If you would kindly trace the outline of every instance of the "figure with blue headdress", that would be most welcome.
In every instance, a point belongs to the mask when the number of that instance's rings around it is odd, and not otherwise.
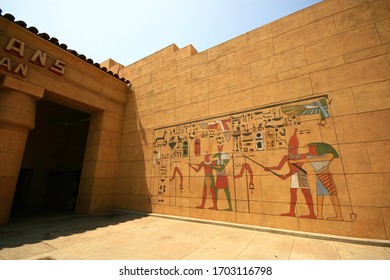
[[[308,143],[308,153],[305,159],[297,160],[293,160],[292,163],[309,163],[314,170],[316,175],[317,213],[317,219],[323,219],[323,202],[325,196],[329,196],[333,206],[336,216],[332,217],[328,217],[327,219],[332,220],[343,220],[337,189],[331,171],[330,173],[329,167],[331,163],[334,158],[339,158],[337,151],[329,144],[321,142]]]

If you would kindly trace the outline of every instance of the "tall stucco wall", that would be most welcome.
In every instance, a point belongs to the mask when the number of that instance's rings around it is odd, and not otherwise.
[[[367,0],[327,0],[199,53],[191,45],[180,49],[176,45],[172,45],[120,70],[119,74],[132,81],[133,93],[128,96],[119,168],[113,194],[115,208],[144,211],[302,231],[368,238],[390,239],[390,168],[388,155],[390,151],[390,55],[390,2]],[[321,154],[317,148],[317,155],[333,157],[326,162],[328,183],[320,180],[327,190],[323,193],[317,181],[319,168],[309,162],[308,143],[326,144],[331,147]],[[295,190],[290,181],[299,173],[299,188]],[[218,169],[221,165],[221,159],[225,159],[224,170]],[[324,164],[325,160],[317,159],[317,165]]]

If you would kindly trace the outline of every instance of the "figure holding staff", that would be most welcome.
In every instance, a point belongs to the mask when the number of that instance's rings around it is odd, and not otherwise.
[[[323,219],[323,206],[324,196],[329,196],[335,211],[336,216],[332,217],[328,217],[327,219],[332,220],[343,220],[340,204],[338,197],[338,193],[331,172],[329,171],[329,167],[333,159],[339,157],[337,151],[330,145],[326,143],[320,142],[314,143],[308,143],[308,153],[305,159],[290,160],[291,163],[310,163],[314,170],[316,175],[317,203],[317,219]]]
[[[272,170],[280,170],[287,163],[290,171],[286,174],[282,175],[278,175],[279,178],[284,180],[291,177],[290,190],[290,210],[288,213],[280,214],[283,216],[287,216],[296,217],[295,210],[297,202],[297,190],[300,189],[304,197],[309,210],[309,214],[305,215],[301,215],[300,217],[305,218],[316,218],[314,211],[313,199],[311,194],[309,184],[307,178],[307,172],[302,168],[303,162],[298,162],[295,160],[301,160],[306,158],[306,154],[298,154],[298,144],[299,144],[297,135],[298,129],[295,129],[293,136],[290,137],[288,148],[288,154],[283,156],[281,160],[277,166],[271,167],[265,167],[264,170],[272,173],[276,175]]]

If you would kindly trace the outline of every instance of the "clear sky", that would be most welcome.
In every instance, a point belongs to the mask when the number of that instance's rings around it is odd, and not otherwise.
[[[319,2],[321,0],[33,0],[4,0],[0,5],[3,14],[10,13],[18,20],[25,21],[28,27],[33,26],[41,32],[45,32],[79,53],[100,63],[109,57],[126,66],[174,43],[180,48],[191,44],[200,52],[215,46],[261,26]]]

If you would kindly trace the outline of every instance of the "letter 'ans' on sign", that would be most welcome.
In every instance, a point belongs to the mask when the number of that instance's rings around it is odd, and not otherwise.
[[[5,49],[8,53],[15,55],[21,58],[24,58],[25,47],[25,43],[20,40],[15,38],[11,38],[8,43]],[[17,74],[19,73],[21,76],[26,77],[27,75],[27,71],[28,67],[25,65],[20,63],[15,67],[13,71],[12,70],[11,61],[8,57],[4,57],[0,59],[0,67],[4,68],[8,71]],[[47,54],[41,50],[37,49],[30,58],[30,62],[34,63],[42,67],[46,67]],[[52,72],[59,75],[64,75],[66,63],[58,59],[56,59],[49,69]]]

